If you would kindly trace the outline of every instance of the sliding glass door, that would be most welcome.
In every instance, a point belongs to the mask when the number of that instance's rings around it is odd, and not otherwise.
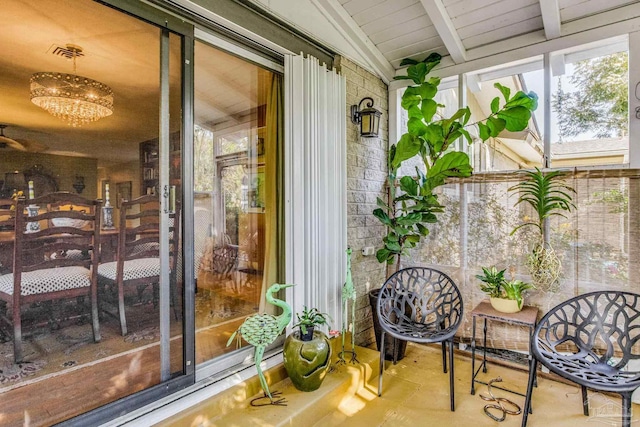
[[[195,301],[196,345],[196,363],[202,366],[247,344],[243,341],[227,345],[229,338],[247,317],[261,310],[269,311],[274,308],[264,304],[265,289],[278,279],[278,206],[277,202],[278,170],[278,149],[282,132],[282,77],[273,71],[221,50],[204,41],[197,41],[195,45],[194,112],[194,273],[197,288]],[[232,358],[219,368],[233,364]]]
[[[91,0],[8,0],[2,2],[3,25],[0,29],[0,44],[7,49],[0,60],[0,120],[4,134],[0,139],[0,259],[0,425],[51,425],[152,388],[185,372],[183,334],[182,226],[184,222],[182,198],[183,108],[183,36]],[[31,225],[54,236],[57,246],[42,256],[53,268],[28,272],[14,256],[14,250],[25,231],[14,227],[16,216],[41,214],[43,219]],[[57,234],[56,227],[78,227],[95,237],[90,250],[71,250],[63,229]],[[94,211],[76,202],[53,204],[50,194],[63,192],[92,201],[99,200],[98,221],[79,219],[79,215],[93,215]],[[94,291],[97,304],[99,334],[91,317]],[[71,273],[64,260],[78,259],[84,265]],[[16,211],[16,199],[28,198],[29,210]],[[16,334],[16,312],[21,324],[21,337]],[[20,355],[13,350],[16,341],[23,349]]]

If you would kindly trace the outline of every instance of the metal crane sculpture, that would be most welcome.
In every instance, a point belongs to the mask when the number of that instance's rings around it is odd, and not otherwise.
[[[351,300],[351,314],[350,318],[352,327],[355,327],[355,317],[356,291],[353,283],[351,269],[351,256],[352,252],[351,248],[347,248],[347,262],[346,279],[342,289],[343,317],[342,332],[342,350],[339,356],[338,363],[346,363],[344,356],[347,353],[351,353],[350,363],[358,363],[357,356],[355,350],[355,335],[353,329],[351,336],[351,351],[345,351],[345,338],[346,334],[349,330],[348,312],[349,300]]]
[[[286,402],[285,398],[273,399],[281,393],[279,392],[270,392],[263,372],[260,365],[266,347],[275,341],[292,319],[292,311],[290,306],[284,301],[274,298],[273,295],[278,293],[282,289],[293,286],[292,284],[273,284],[266,292],[266,301],[280,308],[284,311],[278,316],[265,313],[256,314],[247,318],[243,323],[231,336],[226,345],[229,346],[238,334],[238,344],[239,346],[241,337],[255,348],[254,360],[262,388],[264,392],[264,396],[254,399],[250,402],[252,406],[258,406],[275,405],[286,406]],[[265,398],[269,399],[270,403],[254,403]]]

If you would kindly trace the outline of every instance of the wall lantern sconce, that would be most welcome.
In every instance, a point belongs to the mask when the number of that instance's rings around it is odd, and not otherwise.
[[[354,124],[360,124],[360,135],[363,137],[379,137],[379,132],[380,118],[382,113],[380,111],[373,107],[374,102],[371,97],[364,97],[357,106],[352,104],[351,109],[351,119]],[[361,105],[367,100],[366,108],[361,109]]]

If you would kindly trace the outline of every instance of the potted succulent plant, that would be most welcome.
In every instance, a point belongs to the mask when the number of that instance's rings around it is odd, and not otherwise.
[[[506,280],[504,276],[506,269],[498,271],[497,267],[493,266],[489,268],[482,266],[483,275],[476,275],[476,278],[484,282],[480,285],[480,289],[490,297],[490,303],[495,310],[506,313],[514,313],[520,311],[524,305],[523,292],[531,288],[532,285],[516,279],[510,281]]]
[[[293,324],[297,330],[290,334],[285,341],[283,355],[285,368],[294,386],[300,391],[314,391],[320,387],[330,367],[332,351],[330,342],[326,334],[316,328],[320,326],[327,325],[330,319],[329,315],[314,308],[309,309],[305,306],[301,313],[296,313],[297,323]]]

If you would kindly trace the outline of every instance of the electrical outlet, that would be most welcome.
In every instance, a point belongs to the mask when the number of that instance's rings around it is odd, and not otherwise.
[[[362,255],[365,256],[369,256],[374,255],[375,251],[375,248],[372,246],[367,246],[362,249]]]

